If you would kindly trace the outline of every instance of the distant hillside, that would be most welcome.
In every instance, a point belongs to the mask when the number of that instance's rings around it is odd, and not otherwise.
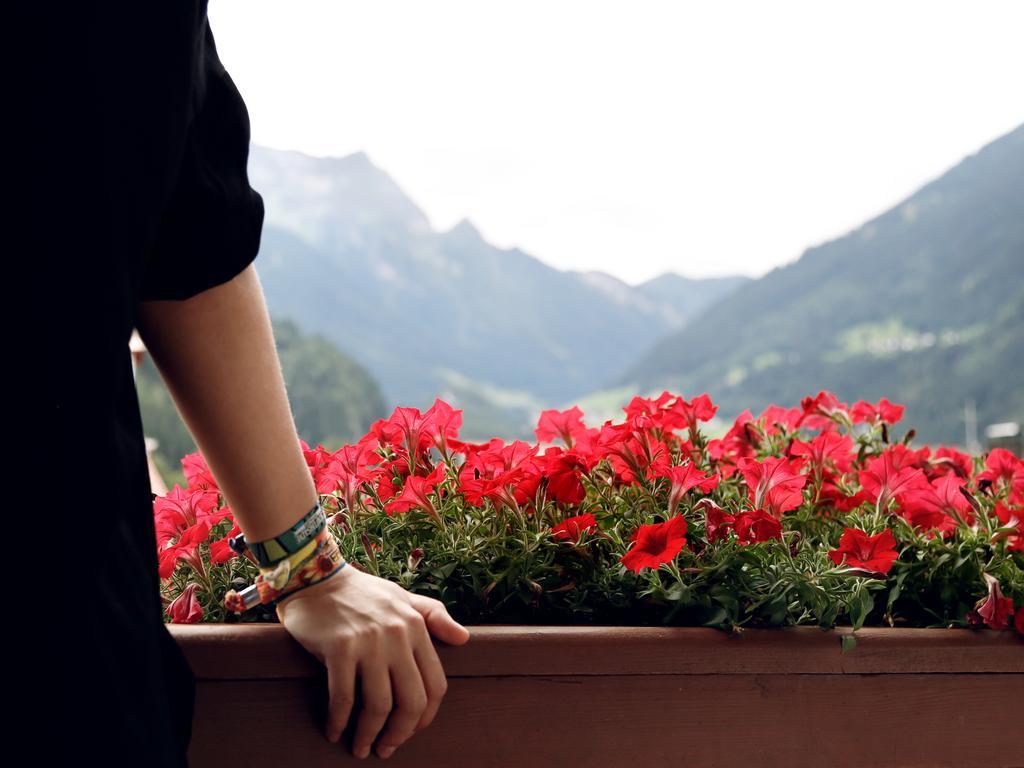
[[[750,278],[737,276],[701,279],[687,278],[674,273],[664,273],[637,286],[637,290],[653,301],[661,301],[672,306],[677,313],[681,325],[696,317],[703,311],[749,282]]]
[[[776,402],[793,403],[802,395],[827,387],[846,399],[888,397],[908,403],[908,420],[926,440],[963,441],[963,402],[975,399],[980,423],[1024,419],[1024,126],[980,150],[888,212],[843,237],[807,251],[798,261],[744,286],[679,331],[661,340],[622,375],[606,380],[607,386],[659,391],[663,387],[691,394],[708,390],[722,404],[726,415]]]
[[[468,220],[443,233],[433,230],[425,216],[388,175],[361,153],[341,158],[319,158],[253,146],[250,157],[251,184],[263,195],[268,212],[257,266],[272,313],[294,318],[303,329],[323,334],[368,369],[380,384],[389,403],[428,407],[441,394],[465,409],[463,434],[468,438],[527,435],[540,408],[569,401],[607,379],[611,368],[633,363],[662,336],[680,327],[705,305],[736,286],[739,281],[681,281],[674,290],[671,274],[635,288],[607,274],[560,271],[517,249],[500,249],[488,243]]]
[[[333,344],[322,338],[302,333],[292,320],[275,319],[273,325],[277,348],[298,432],[310,444],[321,443],[336,448],[363,435],[374,421],[389,415],[378,387],[366,370],[338,350]],[[152,360],[147,356],[137,372],[137,384],[145,434],[158,442],[158,463],[166,474],[180,471],[179,461],[184,455],[195,450],[194,442],[180,418]]]

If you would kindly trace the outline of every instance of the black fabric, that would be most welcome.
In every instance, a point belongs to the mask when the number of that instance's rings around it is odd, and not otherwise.
[[[19,227],[32,235],[27,259],[36,279],[17,282],[33,310],[30,326],[46,333],[30,341],[44,352],[45,368],[32,378],[43,402],[50,456],[58,456],[47,484],[46,506],[56,525],[45,533],[61,537],[60,558],[29,581],[39,594],[60,601],[43,607],[55,626],[47,638],[47,651],[59,671],[59,684],[43,692],[49,703],[38,715],[53,736],[33,746],[33,765],[184,766],[194,698],[194,679],[181,653],[165,629],[159,593],[151,492],[128,345],[140,300],[188,298],[234,277],[256,258],[263,219],[263,199],[249,187],[246,171],[250,127],[244,103],[218,59],[203,0],[86,0],[66,3],[30,3],[29,17],[4,31],[26,45],[16,74],[27,95],[14,105],[24,136],[17,148],[18,175],[13,183],[29,209]]]

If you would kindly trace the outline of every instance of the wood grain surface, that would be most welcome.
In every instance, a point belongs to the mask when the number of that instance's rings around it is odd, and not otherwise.
[[[845,630],[750,630],[735,638],[714,630],[683,628],[488,627],[472,627],[470,643],[460,648],[439,647],[450,688],[436,721],[386,761],[389,765],[451,768],[497,766],[624,766],[632,768],[663,766],[763,766],[852,768],[1024,766],[1021,726],[1024,718],[1024,643],[1011,633],[898,629],[860,630],[854,651],[841,655],[838,638]],[[361,764],[344,747],[326,742],[321,727],[325,695],[322,669],[277,626],[203,625],[171,628],[197,673],[198,689],[190,762],[193,768],[209,766],[340,766]]]

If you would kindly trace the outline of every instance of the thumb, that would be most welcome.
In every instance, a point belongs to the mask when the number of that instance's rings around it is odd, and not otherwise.
[[[443,603],[438,600],[417,594],[408,593],[409,604],[421,614],[431,635],[444,642],[455,645],[461,645],[466,643],[470,637],[469,631],[451,617]]]

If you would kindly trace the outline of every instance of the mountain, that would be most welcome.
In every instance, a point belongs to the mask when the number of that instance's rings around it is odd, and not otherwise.
[[[1024,125],[980,150],[887,212],[842,237],[806,251],[799,260],[739,288],[683,328],[658,341],[635,365],[624,366],[625,373],[607,380],[608,387],[649,391],[710,392],[728,417],[747,407],[756,411],[771,402],[790,405],[806,394],[832,388],[843,400],[889,398],[908,404],[907,424],[916,426],[925,440],[964,441],[963,413],[966,400],[975,400],[980,424],[1011,420],[1024,421]]]
[[[257,267],[272,314],[293,318],[304,330],[324,335],[371,372],[390,403],[426,408],[440,395],[464,410],[464,436],[479,439],[501,434],[507,437],[528,435],[541,408],[565,403],[593,389],[613,371],[636,361],[656,340],[690,320],[703,293],[702,282],[685,283],[685,292],[675,295],[668,275],[635,288],[607,274],[556,270],[520,250],[492,246],[466,219],[447,231],[438,231],[393,180],[361,152],[341,158],[322,158],[253,146],[248,170],[252,185],[263,195],[267,213]],[[707,289],[717,297],[736,283],[713,282]]]
[[[669,272],[660,275],[637,286],[637,290],[653,301],[663,302],[673,308],[677,315],[679,325],[683,325],[703,311],[750,281],[747,277],[735,276],[699,279],[688,278]]]

